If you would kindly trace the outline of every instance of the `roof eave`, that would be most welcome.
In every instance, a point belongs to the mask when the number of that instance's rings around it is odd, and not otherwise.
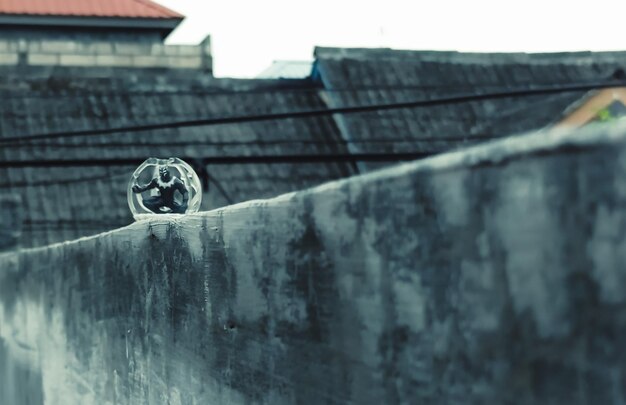
[[[2,14],[0,17],[0,25],[25,26],[58,27],[104,28],[127,29],[151,29],[163,31],[168,33],[175,29],[185,17],[159,18],[119,17],[98,17],[76,16],[29,15],[24,15]]]

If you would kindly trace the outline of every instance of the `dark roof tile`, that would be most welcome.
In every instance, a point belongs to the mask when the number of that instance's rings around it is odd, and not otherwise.
[[[626,52],[539,54],[492,54],[422,51],[398,51],[386,49],[347,49],[317,48],[315,52],[317,58],[316,71],[326,88],[338,90],[323,94],[330,107],[392,103],[431,99],[475,92],[498,91],[526,88],[530,85],[553,85],[608,80],[615,70],[626,64]],[[582,97],[584,92],[500,99],[427,107],[345,115],[337,117],[340,127],[346,129],[346,136],[354,142],[352,152],[374,152],[380,149],[380,142],[387,140],[392,144],[385,146],[385,150],[431,153],[458,146],[459,142],[419,140],[425,138],[467,137],[470,142],[537,129],[554,123],[571,103]],[[361,164],[362,169],[381,166]],[[400,138],[411,142],[392,143]]]
[[[56,69],[51,77],[36,70],[27,74],[7,69],[0,79],[0,96],[8,101],[0,104],[1,137],[95,128],[104,128],[170,121],[313,109],[324,107],[311,81],[289,81],[291,85],[307,91],[281,91],[285,80],[236,80],[177,76],[175,72],[146,72],[137,80],[122,73],[110,76],[88,77],[94,70]],[[2,146],[0,160],[10,159],[134,159],[139,162],[151,156],[197,158],[233,156],[340,153],[346,152],[332,116],[245,123],[237,125],[210,126],[33,141],[31,146]],[[122,163],[108,167],[77,167],[0,169],[0,187],[9,194],[21,195],[24,199],[25,222],[24,245],[29,246],[45,244],[117,227],[132,220],[126,202],[126,186],[134,167]],[[311,164],[252,164],[208,165],[208,172],[233,202],[269,197],[352,174],[349,164]],[[202,209],[210,209],[227,203],[219,188],[211,183]],[[57,92],[44,83],[66,83],[65,90]],[[155,82],[164,90],[155,90]]]

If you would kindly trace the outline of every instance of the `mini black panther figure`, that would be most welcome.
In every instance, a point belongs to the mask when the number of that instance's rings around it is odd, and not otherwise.
[[[154,213],[168,213],[168,210],[162,210],[162,208],[168,208],[173,213],[184,214],[188,207],[189,193],[183,182],[177,177],[171,175],[168,166],[159,166],[159,176],[155,177],[146,186],[133,185],[132,190],[135,193],[140,193],[157,187],[160,195],[146,198],[143,198],[143,205]],[[179,191],[183,198],[182,204],[177,203],[174,198],[175,191]]]

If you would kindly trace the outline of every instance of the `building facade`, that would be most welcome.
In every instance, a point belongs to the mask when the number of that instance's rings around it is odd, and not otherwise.
[[[211,72],[211,52],[209,37],[198,46],[167,46],[162,42],[183,20],[183,16],[148,0],[81,1],[77,0],[61,1],[28,0],[4,2],[0,5],[0,64],[26,66],[76,66],[192,68]]]

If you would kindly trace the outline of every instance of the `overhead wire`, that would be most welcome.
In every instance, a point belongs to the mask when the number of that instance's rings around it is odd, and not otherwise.
[[[48,147],[71,149],[76,148],[97,147],[168,147],[201,146],[227,147],[232,146],[251,146],[260,147],[282,145],[314,145],[318,146],[329,145],[372,144],[390,144],[418,142],[422,143],[449,142],[478,142],[505,138],[511,135],[495,135],[485,134],[477,131],[475,125],[470,132],[462,135],[432,136],[425,137],[408,134],[404,137],[384,138],[354,139],[317,140],[294,138],[292,134],[288,135],[288,139],[266,139],[272,136],[255,134],[237,135],[248,140],[228,141],[213,141],[201,139],[177,141],[157,142],[138,141],[133,142],[121,141],[109,141],[105,144],[88,142],[72,143],[44,142],[40,143],[32,142],[25,142],[5,143],[5,147],[49,148]],[[512,110],[508,108],[504,113],[500,112],[498,118],[508,117],[512,111],[518,112],[537,107],[533,105],[523,105]]]
[[[48,179],[39,181],[27,182],[15,182],[0,184],[0,189],[44,186],[66,184],[71,184],[109,180],[121,177],[129,177],[129,171],[118,172],[105,175],[68,179]],[[206,172],[206,169],[203,174],[207,176],[207,181],[213,184],[224,198],[229,205],[233,205],[234,201],[219,181],[213,176]]]
[[[70,179],[51,179],[29,182],[15,182],[0,184],[0,189],[15,188],[31,187],[65,184],[71,184],[109,180],[121,177],[129,177],[129,171],[124,171],[122,172],[103,175]],[[235,202],[222,185],[216,178],[205,171],[208,181],[215,186],[226,201],[230,206]]]
[[[362,112],[437,105],[486,99],[591,90],[625,84],[616,82],[600,83],[528,89],[511,91],[443,97],[438,99],[418,100],[407,102],[381,104],[268,114],[261,114],[196,120],[103,129],[30,135],[25,136],[0,139],[0,144],[7,146],[37,146],[31,143],[23,143],[25,140],[59,138],[87,135],[111,134],[117,132],[134,132],[158,129],[224,124],[334,114],[346,114]],[[406,160],[430,156],[439,152],[407,152],[390,154],[380,153],[373,154],[291,155],[257,156],[233,156],[199,159],[205,164],[256,163],[284,163],[334,161],[389,161]],[[316,145],[329,144],[370,143],[422,142],[459,141],[495,139],[501,136],[471,136],[411,138],[323,141],[306,140],[234,141],[169,142],[163,146],[194,146],[201,145],[224,146],[251,144],[258,146],[288,144],[311,144]],[[139,160],[131,159],[93,159],[85,160],[75,159],[63,160],[15,161],[0,161],[0,167],[94,166],[136,164]],[[52,181],[55,184],[104,180],[127,174],[119,173],[79,179],[64,179]],[[207,179],[216,186],[228,203],[232,203],[232,199],[218,181],[208,174]],[[10,183],[9,187],[30,186],[50,184],[50,180],[20,184]],[[94,146],[82,144],[55,144],[45,143],[38,146],[73,147]],[[137,146],[137,143],[110,143],[102,146]],[[354,91],[353,87],[344,91]]]
[[[68,178],[60,179],[50,179],[35,181],[30,181],[6,182],[0,184],[0,188],[18,188],[27,187],[46,186],[52,184],[58,185],[59,184],[69,184],[87,182],[91,182],[102,181],[125,176],[129,176],[128,171],[108,174],[95,176],[66,179]]]
[[[550,94],[569,92],[576,92],[615,87],[617,85],[626,85],[626,81],[599,82],[591,84],[582,84],[551,86],[491,92],[479,94],[474,93],[394,103],[386,103],[294,111],[289,111],[274,113],[240,115],[222,117],[143,124],[105,128],[31,134],[0,138],[0,145],[11,143],[45,139],[52,139],[113,134],[118,133],[134,133],[166,129],[233,124],[248,122],[279,120],[293,118],[303,118],[337,114],[350,114],[422,107],[427,107],[476,101]]]
[[[256,164],[289,163],[297,164],[304,163],[335,162],[356,162],[360,161],[379,162],[410,160],[427,157],[444,151],[424,152],[417,151],[397,153],[348,153],[326,154],[293,154],[259,155],[215,156],[202,158],[179,156],[182,160],[200,161],[205,165],[213,164],[217,165],[232,164]],[[8,160],[0,161],[0,168],[43,167],[78,167],[135,165],[141,163],[142,159],[124,158],[114,158],[112,159],[56,159]]]
[[[34,134],[10,137],[0,139],[0,145],[36,146],[23,141],[66,138],[70,137],[102,135],[126,132],[138,132],[164,129],[241,123],[246,122],[301,118],[337,114],[347,114],[419,107],[423,107],[502,98],[584,91],[626,85],[626,83],[613,81],[589,84],[563,85],[477,94],[469,94],[450,96],[433,99],[344,107],[262,114],[256,114],[159,123],[86,130]],[[430,156],[439,152],[406,152],[402,153],[289,155],[207,157],[200,159],[203,164],[262,163],[295,163],[333,161],[373,161],[406,160]],[[94,166],[135,164],[139,161],[135,159],[60,159],[56,160],[17,160],[0,162],[0,167]],[[483,136],[471,137],[437,137],[394,140],[389,139],[348,141],[342,140],[335,143],[368,143],[464,141],[470,139],[480,140],[488,138]],[[301,144],[326,144],[333,141],[302,141],[284,140],[256,141],[252,144],[259,145],[286,144],[296,143]],[[197,142],[177,143],[181,146],[206,145],[223,146],[251,144],[247,141],[205,142]],[[127,174],[121,173],[72,180],[62,179],[54,183],[65,183],[103,180]],[[229,204],[233,202],[219,182],[209,175],[208,180],[216,186]],[[45,143],[40,146],[67,147],[71,145]],[[329,89],[316,89],[313,91],[329,91]],[[176,144],[170,142],[165,145],[172,146]],[[29,182],[29,187],[38,184]],[[344,91],[355,91],[355,89],[347,89]],[[127,146],[124,142],[118,146]],[[10,183],[10,187],[18,186]]]
[[[111,147],[138,147],[142,146],[146,147],[207,146],[223,147],[234,146],[265,146],[288,145],[313,145],[317,146],[326,145],[361,144],[382,144],[405,143],[424,142],[426,143],[439,142],[479,141],[484,140],[501,139],[507,136],[497,136],[481,134],[473,134],[461,136],[423,137],[397,138],[381,138],[350,140],[345,140],[341,139],[324,141],[318,140],[277,139],[273,140],[254,139],[245,141],[214,141],[200,140],[194,141],[190,140],[186,141],[158,142],[143,143],[133,142],[108,142],[105,144],[83,143],[30,143],[18,142],[3,144],[4,147],[51,147],[60,148]]]

